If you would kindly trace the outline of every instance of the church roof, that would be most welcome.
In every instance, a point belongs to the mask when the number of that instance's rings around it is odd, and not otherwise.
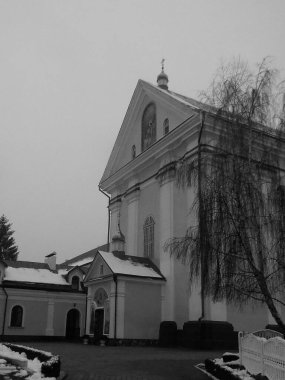
[[[165,279],[159,270],[155,265],[149,258],[136,256],[126,255],[122,253],[98,251],[98,252],[106,263],[110,269],[114,274],[138,277],[150,278],[163,280]]]
[[[109,244],[105,244],[98,247],[76,256],[71,259],[67,260],[63,263],[58,266],[61,269],[68,267],[80,266],[81,267],[91,263],[93,260],[98,250],[108,250],[109,248]],[[81,268],[85,271],[86,268]]]
[[[168,90],[163,89],[159,87],[148,82],[146,82],[142,80],[139,81],[141,81],[153,87],[153,88],[166,94],[175,100],[176,100],[195,109],[200,110],[202,110],[206,112],[214,112],[218,111],[214,107],[207,104],[203,102],[197,100],[178,93]]]
[[[39,289],[54,291],[72,291],[71,287],[62,274],[51,271],[48,264],[44,263],[24,261],[10,261],[6,260],[5,262],[7,266],[5,270],[5,274],[3,279],[3,283],[5,287],[27,288],[35,289]]]
[[[117,136],[116,140],[100,182],[99,186],[105,191],[110,192],[110,186],[114,178],[113,175],[128,165],[135,166],[139,161],[131,159],[131,155],[125,155],[125,144],[140,144],[139,132],[140,124],[137,120],[137,115],[143,111],[145,98],[148,102],[152,101],[163,110],[169,109],[175,120],[172,125],[170,132],[176,131],[175,136],[179,136],[179,130],[184,130],[186,124],[190,119],[195,120],[195,116],[199,116],[201,111],[208,113],[216,113],[215,108],[189,97],[180,94],[165,88],[161,87],[140,79],[137,84],[130,102],[122,124]],[[169,142],[169,134],[159,133],[157,135],[155,143],[151,144],[150,148],[161,141]],[[149,149],[142,150],[138,148],[136,158]]]
[[[69,285],[62,275],[53,272],[48,269],[38,268],[25,267],[15,266],[8,266],[5,271],[4,281],[23,282],[33,283],[50,284],[65,285]]]

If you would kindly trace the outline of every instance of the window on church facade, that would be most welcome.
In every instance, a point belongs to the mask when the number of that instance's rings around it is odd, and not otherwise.
[[[132,147],[132,158],[133,160],[136,156],[136,147],[134,144]]]
[[[72,279],[72,289],[76,290],[80,290],[79,289],[80,280],[78,276],[73,276]]]
[[[144,256],[152,258],[154,255],[154,219],[150,216],[145,220],[144,227]]]
[[[13,307],[11,313],[11,317],[10,326],[13,327],[22,327],[23,321],[23,308],[19,305],[17,305]]]
[[[150,103],[145,109],[143,113],[142,119],[141,136],[141,143],[142,151],[144,151],[156,141],[156,108],[154,103]]]
[[[95,293],[94,300],[96,303],[97,307],[102,307],[104,306],[104,302],[108,299],[108,296],[106,292],[103,288],[98,288]]]
[[[164,131],[164,135],[168,134],[169,132],[169,120],[167,117],[164,121],[163,126]]]

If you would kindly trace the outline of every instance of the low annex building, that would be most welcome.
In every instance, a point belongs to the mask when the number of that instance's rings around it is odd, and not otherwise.
[[[84,269],[79,269],[63,265],[56,265],[56,253],[46,256],[46,263],[22,261],[10,261],[0,262],[0,328],[2,337],[8,336],[27,337],[50,336],[71,338],[84,334],[85,324],[86,292],[82,285],[84,273]]]

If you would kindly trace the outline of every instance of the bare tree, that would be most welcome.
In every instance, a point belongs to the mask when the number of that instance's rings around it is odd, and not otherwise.
[[[277,72],[270,68],[268,59],[264,59],[255,73],[251,72],[246,64],[238,60],[220,67],[209,91],[203,94],[203,98],[211,108],[210,112],[202,114],[197,156],[193,159],[180,162],[177,171],[177,181],[180,186],[197,186],[196,197],[191,211],[196,213],[197,224],[189,227],[185,236],[172,238],[165,246],[174,255],[190,265],[190,281],[201,277],[202,319],[204,315],[204,298],[206,294],[216,300],[226,300],[240,305],[252,299],[266,304],[277,324],[285,331],[285,322],[278,311],[277,305],[285,305],[285,192],[282,182],[283,169],[281,165],[281,159],[285,148],[284,121],[280,99],[284,83],[276,84]],[[211,146],[203,147],[201,134],[207,133],[204,124],[212,118],[217,139]]]

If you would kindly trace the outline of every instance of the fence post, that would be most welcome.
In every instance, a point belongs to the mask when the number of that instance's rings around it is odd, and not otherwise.
[[[262,376],[264,376],[265,369],[264,356],[264,341],[262,340],[261,352],[261,356],[262,372]]]
[[[242,366],[242,342],[243,332],[240,331],[238,334],[238,341],[239,351],[240,363]]]

